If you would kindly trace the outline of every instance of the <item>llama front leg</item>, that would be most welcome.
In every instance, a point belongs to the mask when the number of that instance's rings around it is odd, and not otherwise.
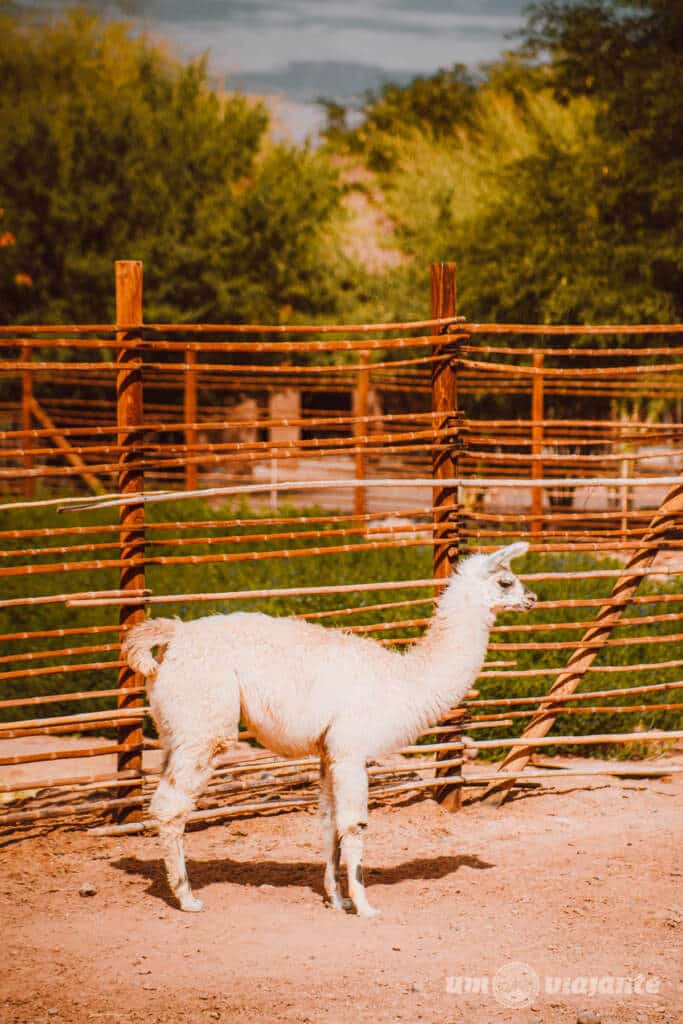
[[[367,769],[364,763],[335,762],[332,766],[332,778],[337,834],[347,868],[349,895],[357,913],[361,916],[371,917],[382,913],[368,903],[364,883],[363,862],[364,834],[367,827],[368,813],[368,780]]]
[[[203,790],[212,772],[211,763],[198,763],[194,753],[176,750],[167,761],[159,784],[150,804],[150,812],[156,820],[170,888],[177,899],[182,911],[195,912],[203,909],[203,903],[192,894],[188,878],[185,861],[183,838],[186,821],[194,806],[197,798]]]

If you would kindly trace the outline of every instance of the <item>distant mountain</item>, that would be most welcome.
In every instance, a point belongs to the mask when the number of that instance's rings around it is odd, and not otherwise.
[[[362,100],[368,91],[376,92],[389,82],[403,85],[408,83],[418,75],[419,71],[391,70],[377,66],[354,62],[334,61],[293,61],[282,67],[267,71],[246,71],[226,76],[226,85],[230,88],[237,88],[250,93],[262,94],[283,94],[298,102],[311,103],[321,98],[347,102]]]

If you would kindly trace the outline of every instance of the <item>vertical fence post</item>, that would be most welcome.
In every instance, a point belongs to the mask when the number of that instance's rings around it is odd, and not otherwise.
[[[531,450],[533,458],[531,464],[531,480],[543,479],[544,468],[541,456],[543,451],[544,435],[544,379],[543,375],[544,359],[544,352],[533,352],[533,366],[536,371],[532,377],[531,440]],[[544,496],[543,489],[539,487],[533,487],[531,493],[531,540],[537,540],[542,536],[543,528],[543,512]]]
[[[121,449],[118,488],[121,494],[141,494],[144,488],[144,473],[140,467],[143,414],[143,387],[141,350],[134,345],[117,351],[117,409],[118,443]],[[133,563],[121,566],[120,590],[143,590],[145,583],[144,554],[144,506],[140,501],[120,506],[120,560]],[[129,329],[117,331],[117,340],[131,342],[139,340],[135,327],[142,324],[143,267],[141,261],[117,261],[115,265],[116,297],[116,323]],[[126,748],[118,754],[118,771],[132,770],[138,773],[140,781],[135,780],[120,789],[119,795],[126,798],[142,796],[142,765],[143,735],[141,722],[136,721],[118,728],[118,742]],[[120,669],[118,681],[119,691],[117,707],[127,709],[143,706],[140,694],[125,692],[143,685],[142,677],[126,666]],[[120,611],[121,639],[125,629],[144,620],[144,602],[122,606]],[[117,816],[119,821],[128,822],[142,820],[141,807],[122,808]]]
[[[433,567],[435,578],[447,580],[458,557],[458,489],[451,486],[438,486],[438,480],[456,476],[458,465],[454,434],[457,430],[457,383],[455,371],[448,358],[433,362],[432,377],[432,407],[435,442],[432,459],[432,476],[436,484],[433,490],[433,518],[434,540]],[[456,315],[456,263],[431,264],[431,313],[433,320]],[[450,349],[446,336],[444,342],[433,346],[432,356],[445,355]],[[444,437],[435,432],[444,430],[449,431]]]
[[[432,352],[434,356],[444,355],[443,360],[434,360],[432,372],[432,408],[435,439],[432,460],[432,476],[436,485],[433,491],[433,570],[435,578],[446,582],[458,558],[459,550],[459,508],[457,487],[437,485],[439,480],[458,476],[458,452],[457,381],[455,369],[447,355],[451,349],[445,329],[440,332],[444,335],[444,342],[434,346]],[[437,319],[456,315],[456,263],[440,263],[431,265],[431,317]],[[435,793],[438,800],[451,811],[459,810],[462,803],[462,786],[446,784]],[[445,724],[453,724],[453,731],[440,736],[441,741],[456,742],[462,738],[462,723],[466,714],[458,709],[444,719]],[[444,769],[436,768],[436,776],[459,777],[462,771],[456,766]],[[436,761],[453,758],[453,750],[443,754],[436,754]]]
[[[197,432],[194,426],[188,426],[197,422],[197,374],[196,370],[197,354],[195,349],[188,347],[185,352],[184,395],[185,442],[189,459],[185,465],[185,490],[195,490],[198,485],[198,466],[195,460],[197,453],[193,448],[197,443]]]
[[[356,383],[353,399],[353,417],[364,418],[354,421],[354,430],[356,450],[355,459],[355,479],[361,481],[366,479],[366,454],[364,449],[365,445],[360,439],[368,430],[367,416],[370,373],[366,356],[363,352],[360,357]],[[365,514],[367,509],[367,488],[359,485],[354,492],[354,514],[360,516]]]
[[[23,464],[26,470],[32,469],[34,463],[32,451],[33,447],[33,440],[31,436],[32,422],[33,384],[32,369],[23,369],[21,374],[22,386],[21,427],[23,433],[23,447],[24,451]],[[35,488],[34,477],[26,476],[23,483],[24,496],[29,499],[34,496]],[[32,358],[32,346],[26,345],[21,348],[21,361],[28,364]]]

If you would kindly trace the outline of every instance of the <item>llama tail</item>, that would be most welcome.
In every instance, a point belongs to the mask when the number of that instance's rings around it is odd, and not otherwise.
[[[161,664],[152,656],[152,647],[168,644],[174,637],[180,623],[176,620],[165,618],[147,620],[135,626],[127,633],[121,649],[122,657],[132,669],[149,678],[154,677]]]

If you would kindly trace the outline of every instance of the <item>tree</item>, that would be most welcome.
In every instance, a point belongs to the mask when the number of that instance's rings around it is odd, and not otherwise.
[[[30,267],[33,287],[20,288],[0,278],[1,315],[5,321],[90,321],[113,317],[112,262],[118,258],[141,258],[146,264],[146,318],[227,320],[274,319],[285,304],[296,314],[311,316],[333,308],[333,292],[325,282],[332,270],[321,240],[339,211],[341,192],[329,161],[304,149],[269,145],[268,116],[261,103],[236,94],[227,95],[211,89],[204,60],[182,65],[144,38],[133,38],[126,24],[105,24],[80,12],[46,23],[4,18],[0,27],[0,199],[20,251]]]
[[[403,142],[396,169],[386,193],[399,241],[411,259],[413,275],[421,290],[427,289],[421,273],[431,259],[459,258],[460,310],[471,319],[537,323],[565,321],[582,322],[663,317],[669,312],[668,298],[656,293],[638,261],[637,243],[615,235],[602,214],[610,194],[610,157],[596,128],[597,104],[585,97],[561,104],[546,90],[514,96],[492,88],[481,91],[472,133],[448,144],[419,137]]]
[[[669,0],[585,0],[579,3],[544,2],[533,5],[525,44],[530,55],[549,55],[551,80],[557,96],[566,101],[576,96],[590,96],[601,106],[598,127],[607,147],[617,154],[610,168],[610,188],[604,193],[603,220],[613,225],[615,234],[631,239],[639,251],[640,263],[654,290],[670,295],[671,315],[679,319],[683,312],[683,136],[683,4]]]
[[[477,92],[476,80],[464,65],[456,64],[447,69],[442,69],[431,76],[418,76],[405,87],[388,82],[377,95],[369,95],[363,107],[361,124],[352,129],[348,127],[347,112],[338,103],[327,102],[327,127],[324,134],[330,143],[338,148],[344,146],[352,152],[364,154],[370,169],[377,171],[389,171],[395,164],[397,139],[416,130],[429,133],[434,138],[451,137],[459,129],[469,124]]]

